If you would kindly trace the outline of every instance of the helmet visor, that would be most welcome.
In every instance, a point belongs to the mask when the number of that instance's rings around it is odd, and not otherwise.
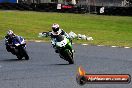
[[[55,32],[59,31],[59,28],[53,28],[52,26],[52,30]]]

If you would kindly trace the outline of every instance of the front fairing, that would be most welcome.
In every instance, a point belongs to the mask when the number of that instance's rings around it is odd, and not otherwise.
[[[23,37],[19,36],[16,36],[13,40],[13,44],[16,46],[25,45],[26,43]]]
[[[62,35],[58,35],[57,37],[56,35],[55,41],[55,45],[58,47],[65,47],[69,42],[69,41],[66,37]]]
[[[70,40],[69,42],[69,38],[68,40],[65,36],[62,36],[63,38],[58,39],[58,43],[57,41],[56,44],[57,49],[61,51],[61,52],[67,50],[65,49],[69,49],[72,50],[72,46]]]

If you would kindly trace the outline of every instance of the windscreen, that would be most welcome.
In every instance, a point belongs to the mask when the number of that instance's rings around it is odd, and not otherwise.
[[[57,35],[56,38],[56,42],[62,42],[60,41],[64,40],[64,36],[60,35]]]
[[[15,36],[13,40],[14,44],[21,43],[22,39],[21,40],[19,36],[16,36],[16,38]]]

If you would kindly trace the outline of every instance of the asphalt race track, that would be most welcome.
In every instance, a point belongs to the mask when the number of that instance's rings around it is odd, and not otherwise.
[[[96,74],[128,74],[132,75],[132,49],[119,48],[115,48],[102,46],[89,46],[91,45],[85,46],[74,44],[74,49],[76,50],[75,57],[75,64],[73,65],[68,65],[68,63],[60,58],[59,58],[58,54],[55,53],[53,47],[52,49],[51,44],[47,43],[28,42],[27,49],[28,52],[30,57],[30,60],[26,61],[27,60],[17,60],[16,56],[12,55],[12,54],[7,52],[4,45],[3,41],[0,41],[0,88],[132,88],[132,83],[126,84],[86,84],[83,86],[78,85],[76,81],[76,74],[77,70],[80,65],[85,69],[87,73]]]

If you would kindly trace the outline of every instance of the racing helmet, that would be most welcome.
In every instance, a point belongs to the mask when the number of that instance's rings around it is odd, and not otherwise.
[[[59,30],[59,25],[55,23],[55,24],[52,25],[52,28],[53,32],[58,32]]]
[[[15,35],[14,34],[12,30],[8,30],[7,33],[7,35],[11,37]]]

